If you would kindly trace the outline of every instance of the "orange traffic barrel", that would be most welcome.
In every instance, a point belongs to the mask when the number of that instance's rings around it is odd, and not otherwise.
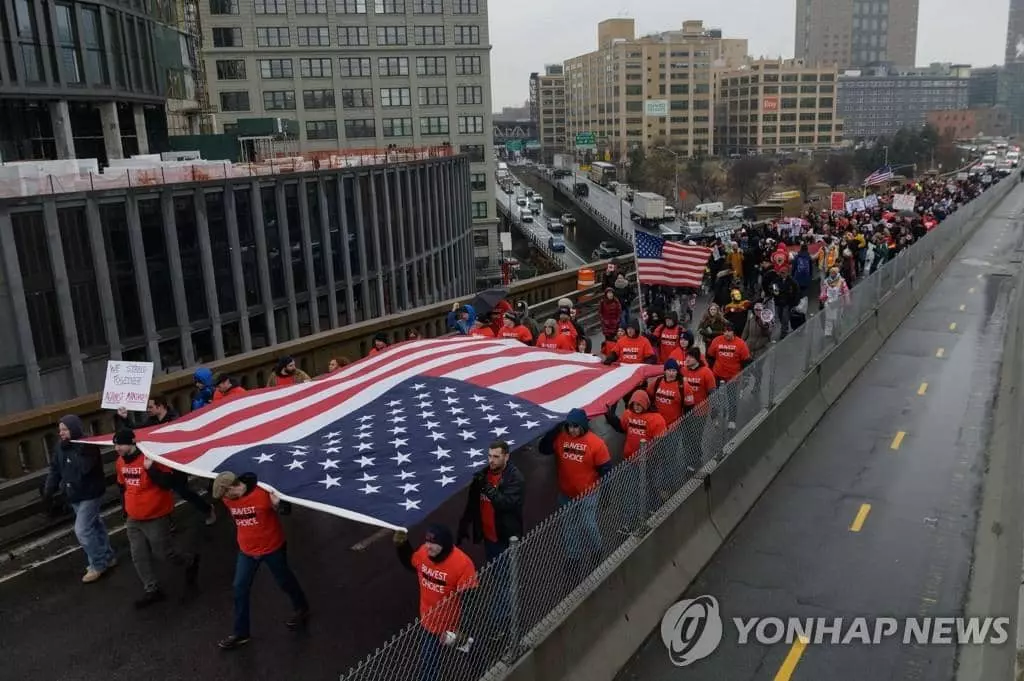
[[[596,285],[596,279],[594,270],[589,268],[581,268],[578,273],[577,290],[584,290],[592,287]]]

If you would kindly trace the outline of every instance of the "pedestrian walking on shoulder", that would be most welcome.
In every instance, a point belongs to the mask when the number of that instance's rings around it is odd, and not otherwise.
[[[290,506],[275,494],[258,486],[256,474],[246,473],[238,476],[230,472],[222,472],[214,479],[213,496],[221,500],[228,509],[236,525],[239,550],[234,577],[234,622],[233,633],[220,641],[217,646],[225,650],[237,649],[250,641],[250,592],[259,567],[265,563],[278,585],[292,601],[293,613],[285,625],[292,630],[298,630],[308,622],[309,608],[307,599],[288,563],[286,539],[279,515],[290,511]]]
[[[49,501],[59,490],[73,510],[75,517],[74,529],[77,540],[84,550],[88,562],[82,583],[94,583],[108,570],[116,565],[116,560],[100,510],[106,485],[101,453],[97,446],[72,442],[83,436],[83,426],[80,418],[74,415],[61,416],[58,428],[58,443],[51,457],[50,466],[43,490],[43,497]]]

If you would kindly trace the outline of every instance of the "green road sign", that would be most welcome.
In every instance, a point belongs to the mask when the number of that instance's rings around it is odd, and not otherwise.
[[[513,152],[517,152],[522,151],[523,147],[522,141],[518,140],[510,140],[505,143],[506,151]]]
[[[596,146],[595,133],[587,132],[585,133],[577,133],[575,139],[575,147],[592,147]]]

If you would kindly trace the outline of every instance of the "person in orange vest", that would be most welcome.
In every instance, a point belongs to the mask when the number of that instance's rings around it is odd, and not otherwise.
[[[669,358],[663,365],[664,372],[662,376],[655,377],[648,382],[647,390],[656,410],[664,419],[666,426],[670,427],[682,417],[685,403],[685,388],[680,376],[680,369],[679,362],[673,358]]]
[[[737,337],[731,324],[726,322],[724,334],[713,341],[707,351],[708,362],[720,386],[735,379],[752,360],[751,354],[746,344],[741,338]],[[735,421],[739,397],[738,391],[732,399],[728,400],[728,412],[729,418],[727,426],[729,430],[733,430],[737,427]]]
[[[135,607],[141,609],[162,601],[166,598],[160,586],[153,564],[153,555],[184,569],[186,588],[193,592],[197,584],[199,560],[197,555],[187,555],[178,550],[171,531],[171,516],[174,510],[174,496],[172,490],[177,484],[170,469],[143,455],[136,447],[134,430],[123,428],[116,433],[113,439],[114,448],[118,456],[115,464],[116,480],[121,492],[123,509],[127,517],[126,527],[133,563],[144,588],[144,595],[135,602]]]
[[[694,336],[689,330],[684,330],[679,339],[679,346],[669,355],[669,359],[675,359],[680,368],[685,364],[686,358],[686,354],[689,348],[694,346]]]
[[[649,443],[655,438],[664,434],[667,428],[665,420],[657,411],[650,411],[650,398],[645,390],[635,390],[629,399],[627,408],[620,417],[616,413],[616,404],[610,405],[605,415],[610,426],[617,431],[625,435],[623,454],[624,459],[628,460],[640,453],[640,445],[642,441]]]
[[[382,332],[375,335],[372,344],[372,346],[367,355],[367,357],[372,357],[388,348],[390,344],[387,335]]]
[[[657,355],[649,340],[640,333],[639,320],[633,319],[627,323],[625,335],[619,337],[612,352],[606,357],[603,363],[609,365],[617,361],[623,364],[656,363]]]
[[[461,630],[461,597],[448,597],[454,594],[462,594],[478,586],[477,574],[472,559],[456,546],[451,532],[445,525],[435,524],[427,528],[423,544],[414,550],[405,531],[396,531],[393,537],[400,563],[407,569],[416,573],[419,585],[419,601],[420,625],[426,634],[421,641],[420,681],[439,681],[442,647],[454,646],[462,652],[469,652],[473,639]]]
[[[532,344],[533,338],[529,330],[521,324],[518,324],[515,313],[511,312],[507,312],[504,316],[503,324],[499,337],[504,338],[514,338],[527,345]]]
[[[239,385],[227,374],[219,374],[215,383],[215,390],[212,396],[212,402],[216,402],[228,398],[247,392],[246,389]]]
[[[681,337],[687,330],[679,324],[678,315],[676,311],[672,310],[665,314],[664,323],[660,325],[654,330],[654,334],[658,340],[658,361],[663,364],[667,361],[674,351],[679,348],[679,342]]]
[[[547,319],[535,343],[536,347],[549,350],[556,350],[573,351],[573,344],[570,336],[559,332],[557,326],[557,322],[553,319]]]
[[[259,567],[266,564],[280,588],[290,597],[294,611],[285,624],[292,631],[302,628],[308,620],[309,612],[308,601],[287,560],[286,539],[279,515],[290,511],[290,506],[274,493],[259,487],[256,474],[244,473],[240,476],[228,471],[219,473],[213,483],[212,496],[222,501],[236,523],[239,552],[237,556],[234,577],[234,622],[232,634],[217,643],[222,650],[234,650],[250,642],[250,592]]]
[[[494,338],[495,334],[493,329],[489,322],[479,319],[477,319],[468,335],[474,337]]]

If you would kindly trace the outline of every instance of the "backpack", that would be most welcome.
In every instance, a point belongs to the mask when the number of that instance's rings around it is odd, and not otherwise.
[[[796,264],[794,270],[794,278],[801,278],[803,277],[810,278],[811,274],[811,267],[809,258],[801,257],[796,257]]]

